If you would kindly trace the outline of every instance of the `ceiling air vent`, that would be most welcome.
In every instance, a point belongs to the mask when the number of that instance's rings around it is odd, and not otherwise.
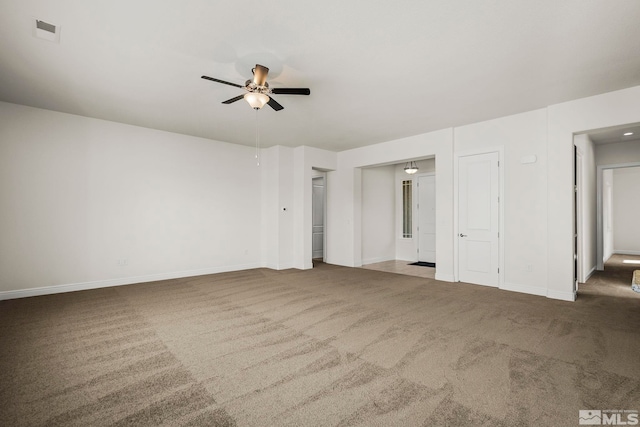
[[[40,20],[36,20],[36,27],[39,29],[55,34],[56,32],[56,26],[52,24]]]
[[[38,19],[33,19],[33,33],[34,37],[42,39],[56,43],[59,43],[60,37],[60,26]]]

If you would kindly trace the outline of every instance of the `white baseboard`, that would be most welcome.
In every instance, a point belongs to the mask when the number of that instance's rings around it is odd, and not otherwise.
[[[177,272],[161,273],[141,276],[127,277],[79,283],[57,285],[17,290],[5,291],[0,292],[0,300],[4,300],[37,296],[101,288],[164,280],[196,276],[251,269],[260,268],[260,263],[249,264],[219,267],[215,267]]]
[[[628,250],[624,250],[614,249],[614,253],[616,254],[623,255],[640,255],[640,251]]]
[[[380,257],[364,259],[362,261],[362,265],[366,265],[375,263],[388,261],[395,260],[395,259],[394,255],[390,257]]]
[[[576,299],[576,292],[574,291],[568,291],[570,292],[565,291],[547,290],[547,294],[546,295],[548,298],[566,301],[574,302]]]
[[[287,269],[296,268],[293,262],[286,262],[284,263],[265,263],[261,264],[262,267],[274,270],[283,270]]]
[[[277,270],[282,270],[295,268],[294,264],[296,263],[292,262],[284,262],[279,264],[278,265],[276,269]]]
[[[503,283],[498,289],[517,292],[523,293],[540,296],[547,296],[547,289],[545,288],[535,286],[518,284],[510,283]]]
[[[451,282],[455,282],[454,278],[455,277],[451,274],[438,273],[437,268],[436,269],[435,279],[441,281]]]
[[[584,279],[584,282],[588,281],[590,277],[594,274],[596,270],[596,266],[593,266],[592,268],[587,274]]]

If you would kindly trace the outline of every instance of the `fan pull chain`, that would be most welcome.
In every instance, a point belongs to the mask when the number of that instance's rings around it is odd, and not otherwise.
[[[255,109],[255,132],[256,146],[256,150],[255,157],[257,162],[257,166],[260,166],[259,151],[259,144],[258,123],[258,109]]]

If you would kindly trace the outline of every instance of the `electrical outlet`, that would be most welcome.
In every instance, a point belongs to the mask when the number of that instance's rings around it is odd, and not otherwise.
[[[119,258],[117,261],[117,265],[121,267],[128,266],[128,258]]]

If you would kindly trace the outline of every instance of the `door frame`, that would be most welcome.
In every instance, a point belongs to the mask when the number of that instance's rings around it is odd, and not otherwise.
[[[631,163],[626,163],[602,165],[597,166],[596,182],[597,192],[596,196],[597,201],[596,220],[597,225],[596,242],[597,240],[596,249],[596,270],[600,271],[604,271],[604,262],[603,258],[604,252],[604,236],[603,213],[603,171],[607,169],[616,169],[632,167],[640,167],[640,162],[629,162]]]
[[[574,172],[575,176],[574,203],[575,208],[574,217],[574,228],[576,233],[575,244],[576,266],[576,276],[574,282],[574,292],[576,291],[580,283],[585,283],[584,260],[585,249],[584,246],[584,211],[583,188],[585,179],[584,172],[584,155],[578,146],[574,144],[575,155],[575,168]]]
[[[454,166],[453,187],[454,191],[453,206],[453,214],[454,218],[453,225],[454,236],[453,234],[454,246],[453,256],[454,276],[454,282],[459,282],[459,242],[458,238],[459,230],[459,161],[461,157],[465,157],[484,154],[494,153],[498,153],[499,165],[498,171],[499,177],[498,193],[500,199],[498,215],[498,227],[499,233],[498,246],[499,250],[498,259],[498,266],[499,270],[498,279],[498,289],[504,288],[505,277],[504,262],[504,245],[503,243],[505,235],[504,230],[505,205],[504,190],[504,146],[496,146],[478,149],[458,151],[454,153]]]
[[[417,220],[416,227],[419,227],[420,219],[420,210],[418,206],[420,202],[419,197],[419,181],[421,177],[433,176],[435,182],[436,178],[436,173],[434,170],[433,172],[417,173],[414,175],[416,184],[414,189],[416,194],[414,194],[414,198],[415,202],[414,211],[418,215],[413,215]],[[415,234],[417,238],[416,241],[416,249],[417,261],[419,261],[420,235],[419,229]],[[434,193],[434,203],[436,203],[437,199],[436,193]],[[437,236],[438,233],[437,228],[437,221],[436,223],[435,235]],[[433,252],[436,252],[435,247]],[[437,191],[437,188],[433,188]],[[437,262],[436,267],[437,269]]]
[[[312,197],[311,215],[313,215],[313,185],[314,179],[323,178],[323,185],[324,189],[323,194],[324,197],[323,204],[323,262],[326,262],[327,256],[327,189],[327,179],[326,172],[312,169],[311,184],[311,199]],[[311,258],[313,261],[313,240],[311,243]],[[311,219],[311,230],[309,231],[313,236],[313,223]]]

